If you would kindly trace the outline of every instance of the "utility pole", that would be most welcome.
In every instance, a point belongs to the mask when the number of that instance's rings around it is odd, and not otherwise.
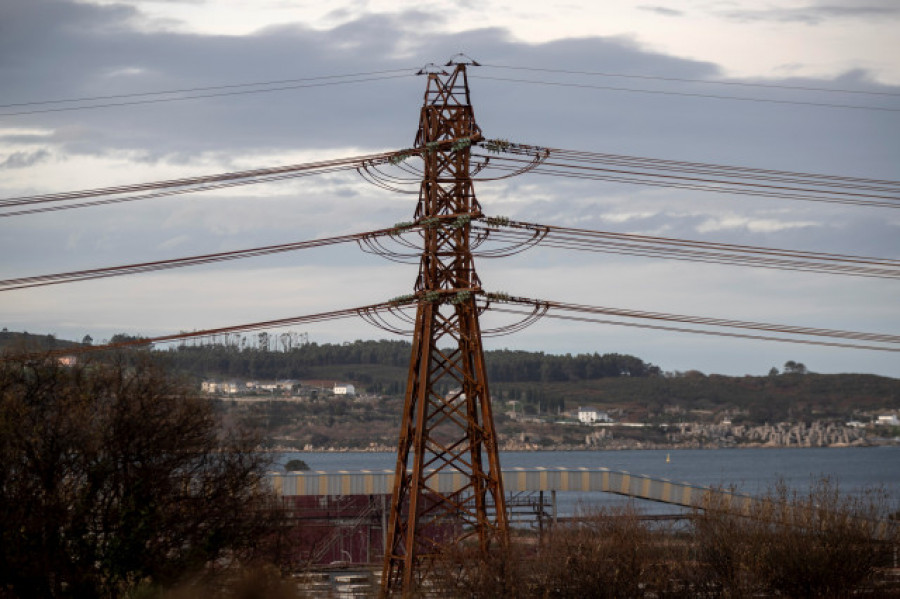
[[[482,216],[470,174],[470,145],[482,139],[469,99],[466,65],[478,63],[449,62],[452,72],[426,72],[428,78],[415,146],[426,150],[422,152],[424,168],[415,220],[426,227],[422,233],[424,244],[415,291],[417,306],[409,370],[401,426],[382,581],[383,596],[410,594],[425,579],[441,549],[471,540],[485,552],[491,544],[507,545],[508,527],[499,460],[483,352],[476,296],[483,293],[474,265],[470,244],[470,220]],[[450,492],[438,488],[437,475],[452,471],[463,484]]]

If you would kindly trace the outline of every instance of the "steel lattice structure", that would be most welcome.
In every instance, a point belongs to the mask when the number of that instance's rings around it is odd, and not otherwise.
[[[508,529],[498,452],[483,354],[476,296],[482,292],[470,249],[470,220],[482,216],[470,174],[470,144],[482,139],[470,102],[465,64],[456,63],[452,73],[429,73],[415,147],[423,147],[424,172],[416,214],[416,223],[426,226],[422,233],[424,244],[415,291],[417,303],[412,349],[399,441],[382,582],[383,595],[404,594],[415,589],[428,572],[433,559],[443,547],[471,539],[485,551],[493,543],[506,544]],[[437,485],[439,473],[454,472],[465,484],[448,492]]]

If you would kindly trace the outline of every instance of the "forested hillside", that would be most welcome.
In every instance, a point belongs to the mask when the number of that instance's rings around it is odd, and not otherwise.
[[[404,341],[357,341],[340,345],[311,343],[280,352],[220,345],[194,347],[184,346],[162,354],[172,367],[198,377],[281,378],[301,379],[339,373],[338,378],[354,378],[363,384],[404,382],[412,345]],[[485,352],[489,380],[498,383],[534,383],[569,382],[614,377],[645,377],[660,375],[660,369],[633,356],[612,353],[608,354],[551,355],[538,352],[501,350]]]
[[[13,352],[21,350],[49,350],[62,349],[81,345],[75,342],[57,339],[55,335],[49,334],[33,334],[26,332],[11,332],[4,328],[0,333],[0,351]]]
[[[860,374],[825,375],[808,372],[803,364],[788,362],[782,373],[773,368],[769,375],[733,377],[690,371],[683,373],[663,373],[660,368],[633,356],[614,353],[598,354],[559,355],[514,350],[494,350],[485,354],[492,396],[498,400],[517,400],[525,413],[546,414],[588,405],[619,410],[622,415],[647,421],[668,421],[679,414],[693,412],[691,418],[702,418],[703,411],[716,414],[726,410],[734,412],[734,420],[756,423],[827,418],[844,419],[865,411],[900,408],[900,379]],[[170,368],[198,384],[202,380],[327,380],[353,383],[360,391],[398,398],[404,391],[411,348],[409,342],[380,340],[335,344],[310,343],[278,351],[232,345],[177,346],[151,353]],[[57,349],[81,344],[59,340],[52,336],[4,332],[0,334],[0,346],[9,349],[27,345],[44,349]],[[123,335],[116,335],[116,341],[128,338]]]
[[[613,353],[600,354],[556,355],[528,351],[498,350],[484,354],[492,393],[497,400],[518,400],[527,413],[552,413],[588,404],[618,409],[641,420],[670,420],[674,412],[734,410],[736,419],[759,423],[786,420],[811,420],[819,418],[848,418],[861,411],[880,409],[900,409],[900,379],[858,374],[825,375],[808,372],[803,365],[790,362],[781,374],[776,370],[764,376],[731,377],[690,371],[685,373],[663,373],[660,368],[633,356]],[[403,394],[411,348],[407,341],[358,341],[345,344],[308,344],[281,352],[223,346],[183,347],[160,353],[173,368],[197,379],[323,379],[354,383],[359,390],[392,396]]]

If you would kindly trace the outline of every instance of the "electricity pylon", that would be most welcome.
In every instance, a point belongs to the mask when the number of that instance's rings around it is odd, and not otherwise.
[[[470,220],[482,216],[470,174],[470,144],[482,139],[469,98],[465,63],[448,63],[454,72],[429,73],[415,146],[423,149],[424,170],[416,213],[416,223],[425,225],[418,278],[415,287],[417,306],[410,363],[400,433],[382,582],[382,595],[405,594],[415,589],[426,576],[434,559],[443,548],[470,539],[486,551],[492,543],[507,544],[508,527],[500,468],[484,359],[476,298],[482,291],[470,248]],[[460,488],[445,492],[437,485],[437,474],[452,471],[462,483]]]

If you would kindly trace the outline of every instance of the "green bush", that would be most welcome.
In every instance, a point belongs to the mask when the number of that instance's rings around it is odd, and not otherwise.
[[[290,459],[284,466],[284,470],[288,472],[304,471],[308,471],[310,468],[306,462],[300,459]]]

